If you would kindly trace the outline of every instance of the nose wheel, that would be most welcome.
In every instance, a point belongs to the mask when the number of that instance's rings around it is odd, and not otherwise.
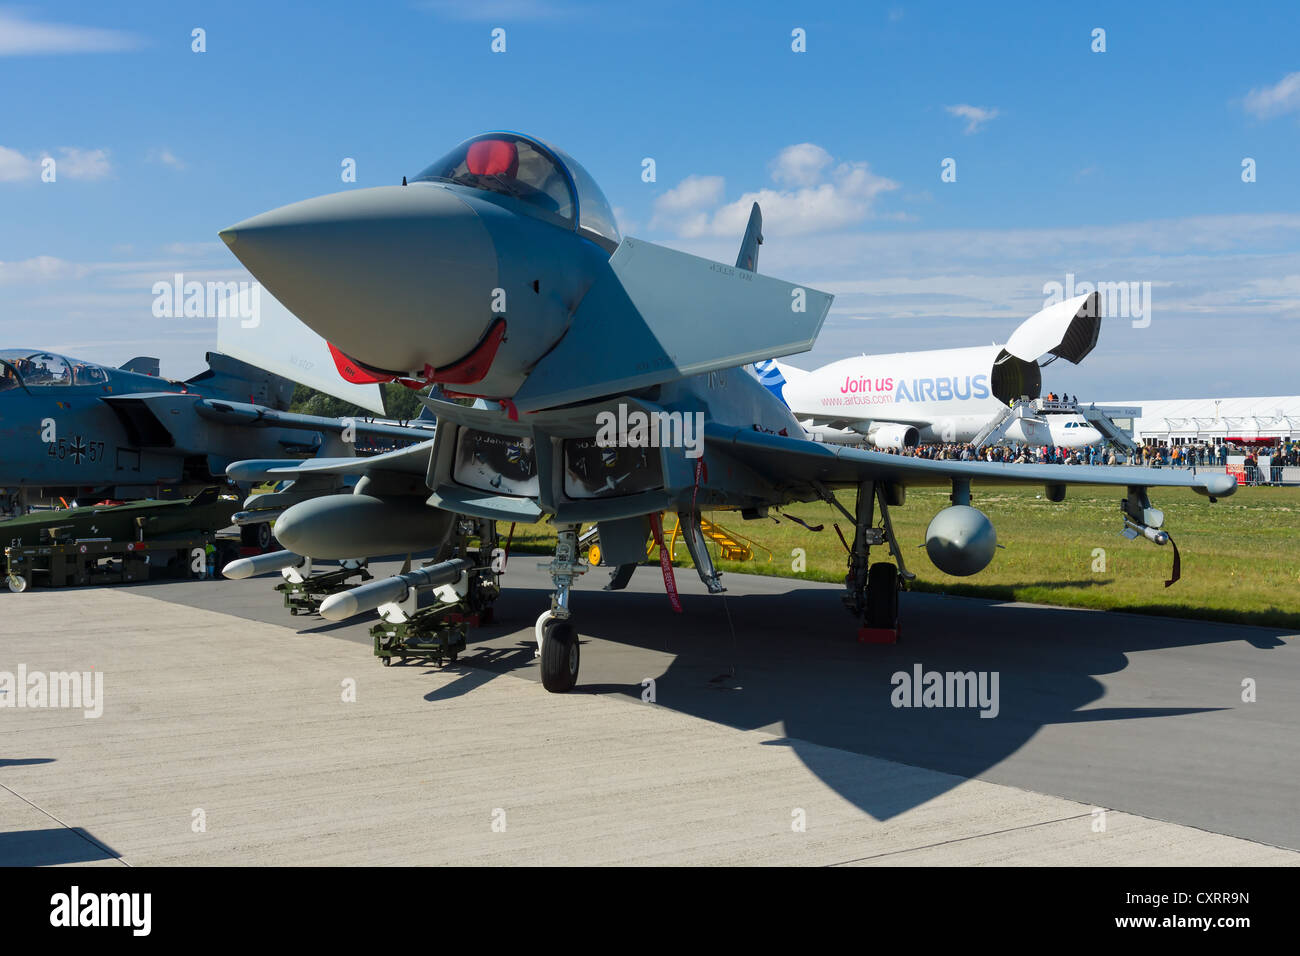
[[[580,666],[580,648],[576,631],[568,620],[551,617],[548,611],[539,622],[541,637],[539,648],[542,683],[546,690],[553,693],[566,693],[575,686]]]
[[[580,653],[577,633],[570,620],[569,597],[573,582],[590,567],[578,554],[578,525],[567,525],[558,529],[555,557],[551,562],[540,567],[550,573],[554,589],[551,608],[539,617],[535,626],[543,685],[548,692],[565,693],[575,686],[579,670]]]

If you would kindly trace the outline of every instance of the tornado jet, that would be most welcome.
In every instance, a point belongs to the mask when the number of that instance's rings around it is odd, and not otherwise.
[[[295,383],[219,352],[207,352],[208,369],[184,381],[160,378],[158,359],[138,357],[118,369],[46,351],[20,348],[0,350],[0,483],[8,513],[19,514],[36,505],[84,500],[189,497],[224,480],[227,465],[252,454],[303,459],[324,451],[343,456],[351,451],[340,439],[349,424],[341,420],[288,412]],[[427,437],[430,430],[361,421],[353,424],[353,432],[416,441]]]
[[[922,460],[809,440],[789,408],[744,368],[747,364],[806,351],[813,345],[833,299],[823,291],[757,273],[763,217],[755,204],[735,264],[712,261],[621,234],[609,204],[593,178],[571,156],[539,139],[513,132],[490,132],[469,139],[399,185],[354,190],[296,202],[238,223],[219,233],[236,257],[300,320],[328,341],[342,370],[371,379],[440,384],[445,392],[476,399],[472,406],[428,398],[440,423],[434,440],[362,462],[236,462],[229,474],[248,480],[327,470],[362,476],[351,495],[325,496],[287,508],[274,527],[286,549],[326,559],[425,550],[446,542],[456,515],[512,522],[551,521],[558,535],[549,570],[554,593],[535,624],[543,685],[552,692],[569,691],[579,678],[579,644],[572,586],[589,567],[580,554],[579,530],[595,523],[614,589],[627,585],[665,511],[677,512],[698,574],[712,594],[725,590],[700,531],[701,511],[732,510],[753,519],[799,503],[822,501],[842,510],[854,529],[842,596],[863,640],[889,640],[898,634],[898,593],[912,577],[889,516],[911,485],[950,485],[952,502],[930,523],[925,542],[928,557],[947,575],[975,575],[993,560],[998,539],[989,518],[973,506],[973,488],[986,483],[1038,484],[1050,501],[1062,501],[1072,484],[1115,485],[1124,495],[1115,530],[1162,545],[1170,541],[1163,514],[1148,498],[1152,487],[1189,487],[1213,500],[1236,490],[1235,477],[1139,469]],[[373,582],[321,605],[325,617],[374,609],[403,589]],[[402,576],[414,589],[426,577],[444,586],[460,572],[446,554],[440,570]],[[839,488],[856,490],[856,506],[845,509],[833,495]],[[661,566],[672,605],[672,567]]]

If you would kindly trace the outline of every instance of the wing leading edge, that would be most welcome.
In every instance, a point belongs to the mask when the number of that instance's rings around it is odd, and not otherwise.
[[[705,430],[706,444],[751,467],[779,487],[820,482],[826,485],[853,485],[866,480],[937,486],[957,479],[990,484],[1090,485],[1122,487],[1183,487],[1211,497],[1224,497],[1236,492],[1236,476],[1122,466],[1014,464],[933,460],[907,457],[758,432],[742,428],[709,424]]]

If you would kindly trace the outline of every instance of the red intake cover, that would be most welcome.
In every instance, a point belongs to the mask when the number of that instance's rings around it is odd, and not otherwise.
[[[335,346],[327,343],[340,375],[347,381],[354,384],[362,384],[383,383],[392,381],[394,377],[378,375],[361,368],[350,358]]]

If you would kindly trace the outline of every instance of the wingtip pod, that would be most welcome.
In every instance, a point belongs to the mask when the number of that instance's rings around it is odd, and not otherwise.
[[[1236,475],[1230,474],[1210,474],[1198,476],[1198,484],[1193,487],[1196,493],[1213,498],[1226,497],[1234,494],[1238,487],[1238,481]]]

